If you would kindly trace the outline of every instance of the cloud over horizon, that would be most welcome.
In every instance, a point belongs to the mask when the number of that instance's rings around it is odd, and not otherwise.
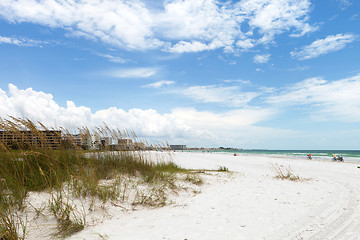
[[[236,129],[240,129],[248,127],[270,117],[275,113],[271,109],[251,108],[246,108],[239,110],[232,110],[221,113],[216,113],[204,111],[199,111],[194,108],[188,109],[183,109],[177,108],[168,113],[162,114],[153,109],[142,109],[134,108],[126,111],[120,108],[112,107],[94,112],[89,108],[85,106],[78,106],[72,101],[67,101],[66,106],[62,107],[54,101],[53,95],[40,91],[36,91],[31,88],[23,89],[18,89],[14,84],[9,84],[9,92],[0,89],[0,102],[5,103],[0,106],[0,117],[5,118],[11,116],[23,118],[28,118],[33,121],[39,121],[49,128],[55,128],[64,127],[70,131],[74,131],[84,126],[91,128],[101,126],[105,123],[109,127],[117,129],[129,129],[135,131],[139,137],[158,139],[165,141],[175,141],[178,139],[192,139],[192,144],[199,144],[201,140],[205,139],[210,144],[215,144],[216,139],[220,140],[217,136],[225,131],[230,133]],[[203,119],[208,119],[208,121],[201,123]],[[258,131],[260,128],[252,127]],[[209,116],[214,119],[211,122]]]
[[[175,108],[166,113],[160,113],[153,109],[143,109],[135,108],[127,110],[111,107],[93,112],[89,107],[76,105],[73,101],[67,101],[65,106],[61,106],[54,101],[53,95],[29,88],[21,89],[10,83],[8,93],[0,88],[0,117],[6,118],[10,116],[28,118],[34,121],[39,121],[49,127],[64,127],[72,131],[84,126],[91,127],[102,126],[105,122],[109,127],[117,129],[132,129],[140,138],[150,138],[164,141],[179,142],[186,142],[195,146],[199,146],[203,143],[212,146],[223,144],[231,145],[257,143],[257,138],[266,139],[271,139],[273,135],[291,138],[296,134],[304,134],[291,130],[278,128],[264,127],[260,124],[272,119],[277,119],[281,116],[281,112],[290,110],[307,105],[308,117],[320,121],[347,122],[360,122],[360,74],[351,77],[330,82],[320,78],[312,78],[303,80],[281,89],[272,88],[270,92],[266,90],[256,92],[256,96],[250,95],[255,93],[243,91],[243,95],[239,95],[239,89],[235,86],[231,87],[211,86],[196,86],[185,89],[190,97],[197,101],[225,104],[233,104],[229,109],[218,112],[200,110],[193,107],[189,108]],[[254,97],[260,97],[255,103],[251,103]]]
[[[267,99],[267,103],[278,104],[284,106],[309,106],[310,108],[309,112],[313,115],[314,118],[320,121],[333,121],[335,120],[343,122],[360,122],[360,74],[351,77],[330,82],[320,78],[314,78],[306,79],[288,87],[282,91],[279,91],[278,94],[272,96]]]

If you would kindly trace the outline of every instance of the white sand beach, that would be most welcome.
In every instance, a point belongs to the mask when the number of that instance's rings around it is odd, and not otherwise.
[[[344,239],[360,239],[360,170],[357,163],[346,163],[306,160],[295,160],[265,156],[246,155],[234,156],[230,154],[177,152],[173,156],[173,161],[182,167],[197,169],[218,169],[220,165],[226,167],[232,172],[212,172],[208,174],[202,174],[205,183],[199,187],[200,192],[189,194],[181,194],[174,199],[174,203],[164,207],[151,209],[147,208],[138,209],[134,211],[127,211],[120,209],[109,209],[110,215],[100,223],[86,226],[84,230],[74,235],[69,239],[124,239],[129,240],[186,239],[190,240],[213,239]],[[290,166],[295,174],[303,180],[295,181],[276,179],[270,165],[277,164],[284,166]]]

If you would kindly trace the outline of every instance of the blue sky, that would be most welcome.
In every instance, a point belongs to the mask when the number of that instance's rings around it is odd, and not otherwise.
[[[353,0],[312,1],[308,0],[249,0],[231,1],[197,0],[138,1],[110,0],[79,1],[71,0],[0,0],[0,116],[28,117],[54,127],[62,126],[73,130],[82,126],[98,126],[104,123],[114,128],[134,130],[139,136],[153,141],[209,147],[227,146],[245,148],[288,149],[360,149],[360,2]]]

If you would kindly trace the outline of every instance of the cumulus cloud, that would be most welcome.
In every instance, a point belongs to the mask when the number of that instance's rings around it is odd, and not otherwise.
[[[309,45],[304,47],[300,50],[295,50],[290,53],[293,57],[297,58],[300,60],[305,60],[315,58],[321,55],[323,55],[332,52],[338,51],[342,49],[346,46],[346,44],[350,43],[356,40],[356,36],[353,34],[338,34],[336,35],[332,35],[325,37],[327,38],[317,40],[312,43]]]
[[[175,84],[175,81],[171,81],[163,80],[164,81],[160,81],[153,83],[145,85],[142,87],[149,88],[160,88],[164,86],[167,86]]]
[[[254,62],[257,63],[264,63],[268,62],[270,58],[270,54],[265,54],[263,55],[258,55],[254,56]]]
[[[317,29],[307,23],[310,7],[310,0],[243,0],[235,2],[212,0],[178,0],[164,1],[161,7],[150,7],[140,0],[134,1],[118,0],[73,1],[33,0],[6,0],[0,2],[0,17],[12,23],[29,22],[55,28],[62,28],[66,30],[68,36],[72,36],[101,41],[123,49],[134,50],[161,49],[165,51],[180,53],[187,52],[195,52],[222,48],[225,52],[231,52],[237,49],[247,50],[258,44],[268,43],[273,40],[275,35],[288,31],[291,36],[299,36]],[[249,30],[245,33],[241,30],[243,25],[249,26]],[[250,39],[249,36],[255,36],[254,31],[259,39]]]
[[[52,127],[57,128],[61,126],[73,131],[80,127],[86,126],[90,128],[101,126],[105,123],[111,128],[126,129],[134,130],[139,137],[143,138],[160,139],[163,143],[167,140],[174,142],[185,142],[189,144],[199,145],[206,144],[239,144],[240,139],[245,142],[252,137],[252,133],[256,135],[261,133],[263,137],[267,134],[263,132],[274,132],[273,130],[254,126],[258,123],[272,117],[275,113],[272,109],[252,108],[247,108],[220,113],[216,113],[207,111],[199,111],[193,108],[187,109],[174,109],[169,113],[161,114],[153,109],[130,109],[126,111],[120,108],[112,107],[94,112],[89,108],[84,106],[77,106],[73,101],[67,101],[66,106],[61,106],[55,102],[52,95],[40,91],[36,91],[31,88],[23,89],[18,89],[14,84],[9,84],[9,90],[6,92],[0,88],[0,117],[5,118],[9,116],[21,117],[25,117],[35,121],[40,121],[48,127]],[[236,136],[236,132],[241,132],[241,135]]]
[[[85,1],[57,1],[47,0],[43,1],[29,0],[16,0],[14,1],[2,1],[0,4],[0,15],[4,18],[13,23],[22,22],[27,22],[44,25],[54,28],[63,28],[68,30],[77,36],[88,36],[111,44],[130,49],[137,49],[135,48],[147,49],[157,47],[163,43],[154,37],[151,28],[154,23],[150,11],[139,1],[117,1],[107,0]]]
[[[45,41],[40,41],[31,39],[23,38],[17,38],[0,36],[0,44],[9,44],[16,45],[22,47],[41,47],[44,45],[49,43]]]
[[[236,107],[244,106],[248,104],[251,100],[260,95],[260,93],[254,92],[243,92],[239,90],[242,89],[238,86],[232,86],[228,87],[215,85],[208,86],[196,86],[190,87],[182,91],[182,94],[195,100],[200,102],[209,103],[219,103],[227,106]]]
[[[237,4],[241,10],[245,12],[245,14],[249,20],[250,28],[257,29],[264,35],[261,41],[266,42],[271,41],[275,35],[293,29],[298,32],[291,35],[297,37],[316,30],[318,28],[310,26],[307,22],[307,14],[310,10],[311,1],[303,0],[243,0]]]
[[[0,89],[0,116],[4,118],[11,116],[27,118],[35,121],[39,121],[50,127],[65,127],[70,129],[74,129],[85,126],[91,127],[100,126],[104,123],[113,128],[126,129],[134,130],[140,136],[160,137],[165,136],[169,137],[186,135],[189,130],[189,126],[182,121],[169,114],[159,114],[156,110],[150,109],[145,110],[137,109],[131,109],[127,111],[113,107],[106,109],[97,111],[93,113],[90,108],[83,106],[77,106],[71,101],[67,101],[66,107],[59,106],[54,100],[52,95],[40,91],[36,91],[30,88],[24,90],[18,89],[14,84],[9,84],[9,89],[8,93]]]
[[[153,109],[133,109],[125,110],[120,108],[112,107],[94,112],[87,106],[77,106],[73,101],[68,101],[64,107],[55,102],[52,95],[44,92],[33,90],[32,88],[20,89],[9,83],[9,91],[0,90],[0,117],[14,116],[19,117],[26,117],[35,121],[40,121],[49,127],[57,127],[62,126],[74,131],[79,127],[86,126],[90,127],[100,126],[104,123],[113,128],[134,130],[140,138],[158,139],[162,142],[193,144],[193,146],[220,146],[217,144],[223,144],[235,146],[266,146],[261,143],[280,136],[285,139],[289,139],[295,135],[293,131],[263,127],[258,126],[263,122],[275,118],[278,113],[277,109],[286,110],[288,106],[292,108],[299,106],[310,109],[310,114],[320,120],[337,120],[341,122],[360,122],[360,74],[353,77],[330,82],[320,78],[306,79],[280,91],[274,90],[267,93],[272,95],[266,98],[267,107],[260,107],[250,106],[247,101],[243,101],[241,107],[233,110],[219,112],[207,111],[200,111],[194,108],[179,108],[173,109],[168,113],[160,113]],[[233,93],[239,90],[235,88],[228,89],[224,87],[223,91]],[[225,97],[224,100],[220,98],[216,101],[234,101]],[[199,99],[204,101],[204,97]]]
[[[356,76],[335,81],[329,82],[321,78],[313,78],[302,81],[293,85],[276,95],[268,98],[267,102],[291,106],[302,105],[308,106],[312,111],[315,118],[319,120],[332,120],[334,119],[346,122],[360,122],[360,75],[356,75]]]
[[[236,46],[242,49],[245,49],[246,50],[254,47],[255,46],[254,41],[255,40],[250,39],[246,39],[244,40],[240,40],[236,42]]]
[[[135,131],[138,135],[143,136],[147,136],[161,138],[170,138],[184,136],[189,134],[190,128],[188,124],[170,114],[159,114],[156,110],[150,109],[145,110],[139,109],[131,109],[126,112],[122,109],[111,107],[111,108],[103,110],[98,111],[94,114],[94,118],[101,119],[108,124],[107,125],[113,128],[131,129]]]

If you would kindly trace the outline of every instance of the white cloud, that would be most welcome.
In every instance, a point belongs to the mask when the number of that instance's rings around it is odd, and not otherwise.
[[[98,54],[98,55],[107,59],[111,62],[116,63],[126,63],[130,61],[131,60],[120,58],[122,57],[115,56],[108,54]]]
[[[217,46],[213,45],[208,45],[204,43],[198,41],[188,42],[184,41],[180,41],[176,44],[166,49],[166,51],[176,53],[193,52],[197,52],[207,50],[213,50],[217,48]]]
[[[29,0],[13,0],[11,1],[1,1],[0,6],[0,15],[4,18],[13,23],[22,22],[27,22],[44,25],[54,28],[60,27],[65,29],[78,36],[86,36],[98,39],[104,42],[129,49],[146,49],[158,47],[163,43],[154,37],[151,28],[154,23],[150,11],[139,1],[118,1],[106,0],[84,1],[57,1],[47,0],[43,1]]]
[[[123,68],[125,69],[118,69],[112,70],[106,73],[106,75],[116,78],[148,78],[157,74],[158,72],[158,68],[131,68],[127,69]]]
[[[181,92],[182,94],[195,100],[200,102],[209,103],[219,103],[227,106],[236,107],[243,106],[247,105],[250,101],[260,95],[260,93],[252,92],[244,92],[240,91],[240,87],[236,86],[226,87],[215,85],[208,86],[196,86],[190,87],[186,89]]]
[[[360,122],[360,74],[353,77],[330,82],[327,81],[320,78],[313,78],[302,81],[288,88],[282,92],[274,96],[269,97],[267,101],[269,103],[273,103],[292,106],[297,105],[304,105],[309,106],[315,119],[322,120],[331,120],[336,119],[345,122]]]
[[[139,109],[131,109],[127,111],[113,107],[93,113],[90,108],[83,106],[77,106],[71,101],[67,101],[66,107],[59,106],[54,100],[52,95],[40,91],[36,91],[30,88],[24,90],[18,89],[14,84],[9,84],[9,92],[7,93],[0,89],[0,117],[6,118],[7,116],[24,117],[28,118],[34,121],[39,121],[50,127],[64,127],[70,130],[75,130],[79,127],[87,126],[91,128],[98,126],[102,126],[105,122],[109,127],[123,129],[130,129],[135,131],[140,136],[160,137],[165,136],[169,137],[178,136],[182,136],[189,131],[189,126],[182,121],[169,114],[160,114],[156,111],[152,109],[143,110]]]
[[[262,41],[267,43],[273,39],[274,35],[282,33],[291,29],[293,29],[299,34],[294,34],[291,36],[301,36],[309,32],[315,31],[317,27],[313,27],[306,23],[307,19],[307,14],[310,10],[311,1],[305,0],[243,0],[238,3],[240,9],[246,13],[245,15],[249,18],[249,24],[253,29],[258,28],[260,32],[264,35]]]
[[[270,119],[277,113],[271,109],[253,108],[247,108],[238,110],[234,110],[221,113],[216,113],[208,111],[199,111],[193,108],[179,108],[172,111],[172,115],[188,124],[192,130],[192,135],[191,139],[182,139],[189,143],[193,143],[193,146],[235,146],[239,147],[259,146],[257,142],[267,139],[286,134],[284,130],[279,130],[263,127],[256,126],[257,123]]]
[[[257,63],[264,63],[268,62],[270,58],[270,54],[265,54],[263,55],[258,55],[254,56],[254,62]]]
[[[245,85],[248,85],[252,83],[248,80],[244,80],[238,79],[235,80],[231,79],[227,79],[229,80],[225,80],[222,82],[229,83],[237,83]]]
[[[337,0],[339,5],[342,11],[343,10],[344,10],[352,5],[351,1],[349,0]]]
[[[139,109],[131,109],[126,112],[122,109],[112,107],[107,109],[98,111],[94,114],[94,119],[100,119],[107,124],[110,128],[129,129],[133,130],[140,136],[148,136],[160,138],[162,137],[166,137],[170,138],[183,136],[189,134],[190,128],[185,122],[177,118],[170,114],[159,114],[156,110],[150,109],[145,110]]]
[[[73,101],[68,101],[65,107],[59,106],[54,100],[52,95],[40,91],[36,91],[31,88],[23,90],[19,89],[14,85],[10,84],[8,93],[0,89],[0,117],[6,118],[7,116],[24,117],[41,122],[50,128],[64,127],[71,131],[75,131],[80,127],[86,126],[91,129],[98,126],[103,126],[104,122],[111,128],[123,130],[128,129],[135,131],[138,137],[143,138],[150,138],[149,140],[158,140],[164,143],[167,139],[171,143],[179,143],[192,144],[196,146],[223,144],[237,144],[248,142],[261,135],[262,138],[273,135],[274,130],[270,129],[252,126],[262,121],[271,118],[275,113],[272,109],[248,108],[220,113],[216,113],[205,111],[198,111],[195,109],[174,109],[169,113],[161,114],[153,109],[131,109],[127,111],[119,108],[112,107],[97,111],[93,113],[90,108],[83,106],[77,106]]]
[[[163,7],[147,8],[147,5],[140,0],[133,1],[119,0],[70,1],[4,0],[0,2],[0,17],[14,23],[28,22],[56,28],[62,28],[68,31],[68,35],[72,36],[101,41],[105,43],[129,50],[143,50],[156,48],[178,53],[211,50],[222,48],[225,52],[231,52],[237,49],[246,50],[258,44],[268,43],[273,40],[275,35],[288,31],[293,36],[300,36],[316,29],[307,23],[307,17],[311,7],[309,0],[244,0],[237,2],[226,2],[215,0],[178,0],[164,1]],[[243,25],[248,25],[250,30],[245,33],[241,31]],[[258,39],[248,39],[256,31]]]
[[[233,129],[237,127],[249,126],[260,122],[270,118],[270,117],[276,112],[270,109],[266,109],[248,108],[236,110],[229,111],[222,113],[215,113],[207,111],[198,111],[193,108],[180,108],[172,110],[172,114],[176,117],[181,119],[184,121],[189,123],[196,128],[203,128],[205,124],[207,129],[213,129],[217,127],[221,127],[223,129]]]
[[[161,114],[153,109],[130,109],[126,111],[119,108],[112,107],[94,112],[86,106],[77,106],[73,101],[68,101],[64,107],[56,103],[52,95],[44,92],[34,90],[30,88],[22,90],[11,84],[8,91],[0,90],[0,117],[14,116],[19,117],[26,117],[35,121],[40,121],[49,127],[64,127],[74,132],[78,127],[87,126],[91,129],[96,126],[102,126],[105,122],[110,128],[127,129],[134,130],[139,137],[162,142],[168,141],[174,144],[186,144],[194,146],[221,146],[254,147],[293,147],[290,142],[299,136],[305,138],[303,133],[295,132],[290,130],[276,129],[258,126],[263,122],[274,118],[278,113],[276,109],[284,110],[288,106],[310,106],[311,114],[321,120],[327,119],[336,120],[340,122],[360,122],[360,75],[331,82],[318,78],[308,79],[297,83],[281,92],[268,98],[267,102],[270,108],[245,106],[239,109],[221,112],[201,111],[194,108],[176,108],[167,113]],[[304,147],[310,145],[304,143]],[[276,104],[276,108],[271,104]]]
[[[22,47],[42,47],[42,45],[47,44],[49,43],[45,41],[41,41],[24,38],[17,38],[0,36],[0,44],[9,44],[16,45]]]
[[[241,93],[241,89],[231,87],[227,88],[222,86],[209,86],[193,88],[205,94],[210,94],[210,99],[200,94],[199,101],[213,101],[212,96],[218,103],[229,104],[239,104],[242,108],[229,111],[218,112],[206,111],[200,111],[194,108],[180,108],[174,109],[169,113],[162,114],[153,109],[131,109],[126,111],[119,108],[112,107],[94,112],[86,106],[77,106],[73,101],[67,101],[66,106],[61,106],[55,102],[52,95],[44,92],[34,90],[30,88],[22,90],[9,83],[9,91],[0,90],[0,117],[14,116],[19,117],[26,117],[35,121],[40,121],[50,127],[57,127],[62,126],[74,131],[78,127],[86,126],[90,127],[101,126],[105,122],[110,128],[129,129],[134,130],[139,137],[148,137],[172,143],[186,144],[196,146],[212,146],[229,145],[241,147],[277,147],[292,146],[288,141],[302,135],[287,130],[259,127],[260,123],[275,117],[277,113],[276,109],[286,110],[288,106],[293,110],[297,105],[310,110],[309,115],[320,120],[328,120],[342,122],[360,122],[360,74],[353,77],[330,82],[319,78],[308,79],[297,83],[281,91],[271,91],[267,93],[273,95],[265,100],[269,107],[249,107],[250,98],[236,100],[237,94]],[[215,92],[214,88],[220,88],[219,92]],[[275,145],[275,141],[285,145]]]
[[[244,40],[240,40],[236,42],[236,44],[238,47],[246,50],[254,47],[255,46],[254,41],[255,40],[250,39],[246,39]]]
[[[142,87],[151,88],[159,88],[165,86],[167,86],[175,84],[175,81],[171,81],[163,80],[164,81],[160,81],[153,83],[145,85]]]
[[[237,26],[237,22],[236,18],[231,19],[233,6],[229,5],[224,5],[217,1],[213,0],[202,0],[198,1],[186,0],[175,0],[171,1],[165,1],[164,6],[165,11],[159,15],[159,26],[164,33],[165,36],[171,39],[196,39],[211,40],[220,37],[219,30],[225,35],[231,35],[233,30]],[[222,24],[228,24],[225,26]]]
[[[324,39],[320,39],[315,41],[309,45],[304,47],[300,50],[296,50],[291,52],[291,56],[295,57],[301,60],[311,59],[328,53],[337,51],[343,49],[346,45],[347,44],[352,42],[356,40],[356,36],[352,34],[339,34],[335,35],[332,35],[328,36]]]

